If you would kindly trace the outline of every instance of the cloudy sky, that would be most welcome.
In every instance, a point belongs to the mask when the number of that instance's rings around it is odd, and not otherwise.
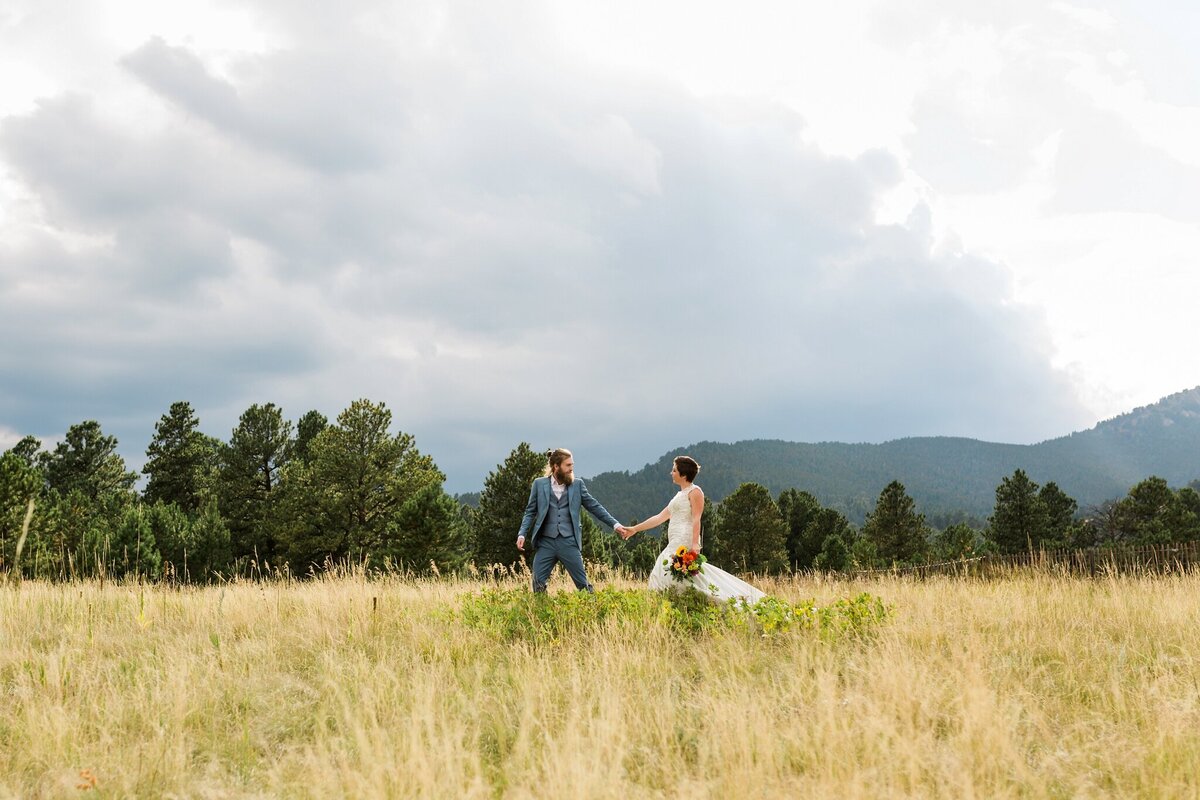
[[[959,435],[1021,444],[1055,437],[1200,383],[1194,331],[1200,286],[1200,9],[1194,2],[1031,2],[1024,0],[732,4],[695,1],[505,2],[247,0],[243,2],[0,0],[0,448],[32,433],[49,445],[71,424],[94,417],[139,467],[156,420],[175,399],[191,401],[206,432],[224,438],[250,403],[274,401],[293,419],[312,407],[332,417],[358,396],[384,402],[447,473],[450,491],[473,490],[519,441],[574,448],[580,473],[638,468],[671,448],[703,440],[880,441],[910,435]]]

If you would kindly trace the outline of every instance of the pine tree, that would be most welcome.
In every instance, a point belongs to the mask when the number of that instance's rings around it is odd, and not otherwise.
[[[806,535],[810,525],[822,508],[818,500],[808,492],[795,489],[787,489],[780,494],[778,505],[788,527],[786,545],[792,570],[807,569],[813,566],[814,559],[823,550],[823,539],[813,539]]]
[[[0,457],[0,572],[5,572],[14,566],[17,546],[22,534],[30,500],[38,497],[43,485],[41,474],[21,456],[9,451]],[[34,542],[27,538],[22,545],[23,552],[27,547],[31,552]]]
[[[434,572],[443,573],[461,568],[468,558],[468,532],[462,520],[458,503],[444,492],[440,484],[431,484],[422,489],[404,503],[389,526],[383,554],[395,562],[420,574]]]
[[[13,446],[8,452],[18,457],[30,468],[38,468],[40,459],[42,453],[40,440],[30,435],[26,435]]]
[[[184,580],[184,565],[190,545],[191,529],[191,521],[177,504],[158,501],[153,504],[144,504],[144,513],[161,557],[161,564],[165,575],[176,580]]]
[[[1055,482],[1049,481],[1040,488],[1037,498],[1045,511],[1046,519],[1046,533],[1042,543],[1048,546],[1060,547],[1069,544],[1076,536],[1074,517],[1079,507],[1075,500],[1063,492]]]
[[[996,501],[993,514],[989,519],[988,535],[1000,553],[1008,554],[1033,551],[1046,537],[1048,529],[1048,517],[1046,509],[1038,495],[1038,485],[1029,479],[1023,470],[1017,469],[1011,477],[1004,478],[996,491]]]
[[[317,411],[311,409],[298,420],[296,427],[296,438],[293,446],[292,457],[306,463],[310,461],[310,448],[312,440],[320,433],[328,427],[328,419]]]
[[[188,513],[198,509],[217,455],[212,446],[212,440],[198,430],[199,421],[189,403],[181,401],[172,404],[156,425],[156,432],[146,451],[147,460],[142,472],[149,477],[143,498],[149,503],[162,502],[175,504]]]
[[[383,553],[387,529],[394,516],[407,501],[430,486],[440,486],[446,479],[432,459],[416,450],[414,436],[404,433],[389,433],[392,415],[384,404],[361,399],[355,401],[338,416],[336,423],[315,436],[310,445],[310,464],[296,479],[308,481],[308,489],[316,500],[317,511],[312,522],[318,540],[309,545],[325,540],[331,558],[371,556]]]
[[[117,438],[103,435],[99,422],[88,420],[70,427],[62,442],[58,443],[52,452],[42,453],[39,459],[49,487],[65,495],[77,489],[92,500],[111,493],[129,493],[137,480],[137,474],[128,470],[123,459],[116,451]]]
[[[820,508],[808,523],[802,535],[806,542],[820,542],[820,547],[823,551],[825,541],[832,537],[836,537],[842,540],[850,550],[850,556],[853,560],[855,552],[855,547],[860,545],[861,537],[858,537],[846,517],[839,511],[829,508]],[[875,552],[872,545],[871,556],[873,565],[875,556]]]
[[[106,575],[117,578],[135,575],[150,580],[156,579],[160,575],[161,560],[145,508],[140,504],[130,504],[110,530],[104,544]]]
[[[813,566],[818,569],[828,571],[844,571],[850,563],[850,555],[848,546],[840,534],[834,533],[826,538],[822,545],[822,549],[814,560]]]
[[[480,497],[478,509],[474,515],[472,536],[476,564],[483,567],[495,564],[511,565],[523,556],[515,547],[517,535],[528,501],[533,481],[542,474],[546,461],[545,455],[534,453],[529,443],[521,442],[512,450],[503,463],[497,466],[487,477]]]
[[[983,542],[979,532],[972,528],[966,522],[957,522],[935,533],[932,538],[933,556],[939,560],[955,560],[972,557],[978,552]]]
[[[1126,537],[1139,544],[1157,544],[1184,541],[1200,535],[1200,521],[1178,494],[1172,490],[1163,478],[1152,476],[1134,486],[1126,497],[1117,504],[1116,511],[1121,529]]]
[[[743,483],[720,504],[716,524],[715,547],[712,552],[712,560],[726,569],[764,573],[779,572],[787,569],[788,561],[786,546],[787,526],[778,506],[765,486],[755,483]]]
[[[232,565],[231,535],[215,501],[209,500],[203,505],[198,514],[191,522],[188,549],[185,555],[185,578],[190,581],[210,581],[229,570]]]
[[[291,444],[291,423],[285,420],[279,407],[272,403],[253,405],[242,414],[228,444],[222,448],[219,478],[219,500],[221,512],[229,526],[235,558],[250,557],[273,564],[278,557],[272,505],[274,490],[278,487],[280,471],[289,460]]]
[[[862,530],[862,536],[874,542],[879,557],[886,562],[911,563],[921,558],[926,552],[928,531],[923,515],[916,513],[915,504],[900,481],[892,481],[881,493],[874,510],[868,514]]]

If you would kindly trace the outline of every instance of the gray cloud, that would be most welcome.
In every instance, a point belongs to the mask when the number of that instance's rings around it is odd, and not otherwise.
[[[1070,430],[1084,419],[1063,376],[1049,367],[1048,335],[1036,315],[1013,304],[1002,267],[967,253],[935,254],[922,213],[902,227],[875,224],[875,208],[902,170],[886,151],[836,159],[802,143],[803,118],[773,105],[700,100],[676,86],[597,72],[515,23],[492,27],[487,5],[447,16],[432,44],[399,52],[387,28],[364,31],[363,15],[385,7],[366,2],[316,28],[279,6],[259,6],[268,19],[288,19],[289,46],[218,76],[190,49],[152,39],[122,59],[126,72],[171,111],[166,127],[137,133],[116,127],[95,112],[103,98],[74,94],[46,99],[34,113],[0,122],[0,157],[42,204],[53,235],[0,246],[0,336],[23,346],[4,348],[0,423],[13,430],[54,431],[93,416],[117,433],[135,461],[171,400],[190,399],[210,433],[224,436],[250,402],[275,401],[294,417],[315,406],[331,417],[357,396],[384,400],[449,474],[451,489],[470,490],[519,440],[574,446],[583,472],[637,467],[668,448],[704,439],[772,438],[873,440],[931,432],[1026,442]],[[59,235],[86,239],[67,247]]]

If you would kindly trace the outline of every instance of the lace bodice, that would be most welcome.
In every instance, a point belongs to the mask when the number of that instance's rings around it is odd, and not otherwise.
[[[669,544],[674,547],[681,545],[690,546],[692,542],[693,516],[689,494],[681,489],[669,503],[670,515],[667,535]]]

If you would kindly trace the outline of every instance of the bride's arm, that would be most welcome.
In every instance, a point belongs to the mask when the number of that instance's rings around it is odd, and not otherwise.
[[[700,552],[701,534],[701,519],[704,509],[704,499],[703,492],[698,486],[694,490],[689,493],[688,498],[691,505],[693,522],[692,543],[691,549],[696,552]]]
[[[669,506],[655,516],[646,520],[634,526],[627,528],[631,533],[635,533],[655,527],[668,520],[670,516],[670,511]]]

